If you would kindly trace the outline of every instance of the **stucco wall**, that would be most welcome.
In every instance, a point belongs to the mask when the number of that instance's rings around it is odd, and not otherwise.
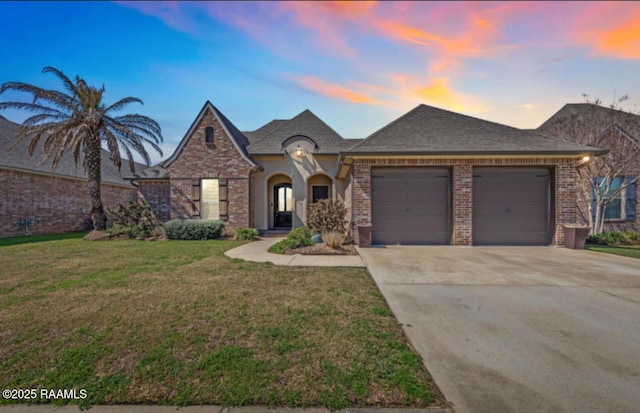
[[[344,201],[344,183],[336,180],[334,174],[338,155],[314,155],[308,150],[301,159],[287,153],[282,155],[260,156],[254,156],[253,159],[265,169],[254,173],[254,178],[255,185],[253,194],[255,202],[254,207],[255,227],[261,230],[265,230],[273,227],[273,186],[276,182],[270,178],[279,175],[285,175],[291,180],[294,203],[292,214],[292,227],[302,226],[306,221],[306,212],[311,195],[308,191],[308,180],[315,175],[324,174],[332,181],[331,192],[332,198]]]

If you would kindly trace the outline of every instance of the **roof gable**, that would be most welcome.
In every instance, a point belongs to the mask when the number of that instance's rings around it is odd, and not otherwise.
[[[317,146],[317,153],[321,154],[324,153],[329,154],[336,153],[353,143],[346,140],[313,113],[307,109],[288,121],[280,121],[271,127],[273,128],[256,141],[251,143],[247,149],[250,154],[277,154],[282,153],[283,147],[283,143],[293,136],[303,136],[308,138],[314,142]]]
[[[598,153],[597,149],[571,143],[532,132],[421,104],[407,113],[372,134],[363,141],[345,152],[353,154],[383,153],[392,154],[422,153],[433,154],[489,154],[528,153],[549,154],[553,153],[570,154],[587,152]]]
[[[243,158],[253,167],[257,166],[249,156],[246,149],[249,144],[248,138],[221,112],[209,101],[207,101],[190,127],[172,155],[160,164],[163,168],[167,168],[172,163],[176,160],[189,139],[196,129],[202,119],[209,110],[222,126],[225,133],[229,137],[236,148]]]
[[[537,128],[537,131],[544,133],[553,133],[555,130],[554,124],[570,117],[576,117],[590,124],[596,118],[602,121],[601,130],[596,132],[598,134],[604,134],[613,127],[623,136],[636,145],[640,145],[640,115],[589,103],[571,103],[565,105],[557,112],[553,114],[550,118]]]

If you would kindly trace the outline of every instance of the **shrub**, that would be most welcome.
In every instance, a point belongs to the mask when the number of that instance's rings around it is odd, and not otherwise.
[[[113,221],[113,226],[106,231],[110,236],[125,235],[130,238],[146,238],[155,234],[158,228],[158,223],[152,208],[147,204],[142,202],[140,203],[131,203],[126,206],[121,205],[111,210],[107,211],[106,215]]]
[[[307,245],[312,245],[311,237],[313,236],[311,229],[305,226],[301,226],[291,230],[287,238],[298,242]]]
[[[259,234],[257,229],[253,228],[240,228],[235,231],[235,238],[239,240],[253,240],[257,239]]]
[[[589,235],[587,238],[587,243],[593,244],[606,245],[623,244],[627,244],[638,239],[638,233],[631,230],[627,230],[623,232],[618,231],[614,231],[604,232],[599,234]]]
[[[186,220],[172,220],[167,222],[163,225],[166,237],[170,239],[187,240],[202,240],[215,239],[219,238],[225,225],[220,220],[196,220],[188,219]]]
[[[270,247],[268,251],[274,253],[283,254],[286,249],[294,249],[312,245],[314,243],[311,239],[312,234],[311,230],[307,227],[303,226],[291,230],[287,238],[277,243]]]
[[[638,241],[639,237],[640,239],[640,235],[638,232],[628,229],[623,232],[624,236],[630,241]]]
[[[324,199],[316,202],[309,206],[307,217],[307,225],[313,230],[320,233],[331,232],[345,232],[347,207],[340,201],[334,201],[330,199]]]
[[[339,247],[343,243],[344,239],[344,232],[336,232],[332,231],[330,232],[322,232],[322,239],[324,244],[331,248]]]

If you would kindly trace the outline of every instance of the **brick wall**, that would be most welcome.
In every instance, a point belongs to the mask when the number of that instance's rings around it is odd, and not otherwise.
[[[555,216],[556,230],[553,239],[553,243],[561,246],[564,242],[564,235],[563,224],[577,223],[577,200],[576,183],[577,173],[573,164],[558,164],[555,170],[555,191],[554,195],[555,201]]]
[[[453,226],[452,241],[452,245],[472,245],[472,222],[473,200],[473,180],[472,173],[473,169],[472,165],[453,165],[452,188],[452,222]]]
[[[563,225],[576,222],[576,183],[575,159],[571,158],[484,158],[462,159],[406,159],[379,158],[375,159],[355,159],[353,166],[353,216],[355,225],[371,225],[371,168],[378,166],[427,166],[452,167],[453,171],[452,184],[452,228],[452,245],[472,245],[473,177],[473,166],[542,166],[555,167],[555,180],[554,184],[555,192],[552,197],[554,203],[551,213],[556,229],[552,235],[553,243],[560,244],[564,243]]]
[[[84,219],[91,219],[90,212],[91,208],[88,190],[88,182],[85,180],[0,169],[0,237],[21,236],[25,234],[25,229],[19,225],[20,220],[29,217],[35,217],[37,224],[29,229],[31,234],[48,234],[80,231],[84,229]],[[132,187],[126,187],[102,183],[102,197],[105,209],[111,209],[120,204],[127,204],[136,197],[136,189]]]
[[[244,158],[211,111],[207,110],[191,135],[187,139],[176,159],[167,167],[170,177],[170,187],[168,196],[170,200],[170,219],[198,218],[200,209],[199,200],[198,189],[194,189],[194,182],[202,178],[219,179],[226,178],[228,187],[228,218],[224,223],[229,229],[250,226],[249,204],[250,200],[249,181],[252,165]],[[205,143],[205,128],[210,126],[214,128],[214,143]],[[167,196],[165,191],[163,196]]]
[[[138,182],[139,188],[138,192],[140,199],[144,201],[151,206],[157,218],[161,223],[170,220],[170,186],[168,178],[167,180],[147,181],[142,181]]]

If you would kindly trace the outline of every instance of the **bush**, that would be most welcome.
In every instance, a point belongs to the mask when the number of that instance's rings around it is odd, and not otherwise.
[[[312,245],[311,237],[313,236],[311,229],[305,226],[301,226],[291,230],[287,238],[298,242],[302,244],[308,245]]]
[[[339,232],[341,233],[345,232],[347,207],[340,201],[334,201],[330,199],[324,199],[319,201],[318,201],[309,206],[307,217],[307,225],[313,230],[320,233],[331,232]]]
[[[147,204],[142,202],[140,203],[131,203],[127,206],[120,205],[113,209],[106,212],[107,217],[113,221],[113,226],[106,231],[109,236],[125,235],[130,238],[146,238],[155,234],[158,228],[158,223],[152,208]]]
[[[599,234],[589,235],[587,238],[587,243],[591,244],[606,245],[624,244],[628,244],[634,241],[638,240],[638,233],[631,230],[627,230],[623,232],[618,231],[614,231],[604,232]]]
[[[220,238],[224,225],[220,220],[198,220],[188,219],[186,220],[172,220],[167,222],[163,225],[166,237],[170,239],[187,240],[206,240]]]
[[[624,236],[630,241],[638,241],[639,237],[640,239],[640,235],[638,232],[628,229],[623,232]]]
[[[331,248],[339,247],[343,243],[344,239],[344,232],[322,232],[322,239],[324,244]]]
[[[274,253],[283,254],[286,249],[294,249],[303,247],[313,245],[313,241],[311,239],[312,234],[311,230],[307,227],[303,226],[291,230],[287,238],[277,243],[270,247],[268,251]]]
[[[258,238],[259,234],[257,229],[253,228],[240,228],[235,231],[235,238],[239,240],[254,240]]]

